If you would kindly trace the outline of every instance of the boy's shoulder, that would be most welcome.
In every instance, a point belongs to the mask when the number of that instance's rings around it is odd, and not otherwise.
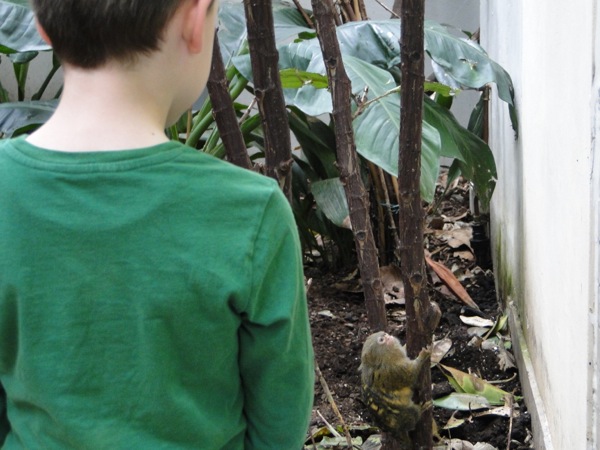
[[[166,142],[152,147],[113,151],[67,152],[44,149],[31,144],[23,137],[0,140],[0,164],[8,163],[43,171],[61,172],[81,175],[86,174],[92,176],[96,173],[127,172],[133,177],[156,177],[166,183],[172,182],[186,184],[190,189],[194,186],[212,191],[263,191],[267,196],[271,191],[279,189],[277,183],[272,179],[256,172],[240,167],[218,158],[175,141]]]
[[[11,157],[22,163],[33,162],[46,163],[50,168],[59,166],[68,171],[69,165],[73,171],[93,169],[95,167],[102,171],[102,166],[107,166],[115,170],[129,170],[133,168],[164,164],[185,165],[191,170],[201,170],[206,171],[210,168],[218,174],[231,174],[241,177],[269,183],[269,179],[255,172],[234,165],[217,157],[192,148],[176,141],[170,141],[150,147],[125,149],[110,151],[101,150],[93,151],[61,151],[39,147],[28,142],[24,136],[0,140],[0,149],[1,155]],[[95,163],[93,167],[89,165]]]
[[[269,190],[279,190],[277,182],[273,179],[257,172],[243,168],[209,154],[193,149],[180,143],[181,155],[173,162],[181,163],[192,172],[202,172],[202,176],[208,179],[220,179],[227,184],[243,186],[250,184],[258,188]],[[174,143],[176,147],[180,144]]]

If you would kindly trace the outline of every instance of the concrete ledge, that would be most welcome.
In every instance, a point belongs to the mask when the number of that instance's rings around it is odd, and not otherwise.
[[[524,336],[522,327],[518,312],[513,302],[510,302],[508,308],[509,322],[514,354],[517,361],[523,393],[526,405],[531,417],[534,446],[535,450],[554,450],[551,437],[550,430],[544,406],[536,380],[532,364],[528,347]]]

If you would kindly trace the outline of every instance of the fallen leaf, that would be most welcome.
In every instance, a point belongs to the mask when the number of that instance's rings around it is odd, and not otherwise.
[[[445,445],[441,446],[435,446],[433,450],[473,450],[474,446],[470,442],[459,439],[451,439],[447,441],[446,440]]]
[[[431,353],[431,360],[432,364],[436,364],[440,362],[446,355],[452,346],[452,340],[448,338],[445,338],[434,342]]]
[[[497,319],[494,325],[486,337],[486,338],[494,334],[498,334],[506,328],[508,324],[508,315],[504,314]]]
[[[469,261],[473,261],[475,258],[472,252],[468,250],[464,250],[466,251],[455,251],[453,254],[454,257],[458,257],[464,260]]]
[[[474,326],[476,327],[469,327],[467,331],[468,336],[476,336],[480,338],[489,332],[489,328],[480,327]]]
[[[425,256],[426,261],[429,265],[446,285],[447,285],[452,292],[466,304],[474,309],[479,310],[478,305],[473,300],[451,271],[443,265]]]
[[[486,443],[478,443],[474,445],[467,441],[459,439],[452,439],[447,441],[445,445],[441,447],[438,446],[434,447],[434,450],[499,450],[491,445]]]
[[[466,373],[454,368],[440,364],[438,367],[440,367],[448,379],[450,383],[458,393],[476,394],[476,395],[484,397],[491,405],[504,405],[506,396],[510,396],[511,394],[471,374]]]
[[[450,429],[457,428],[461,426],[466,422],[466,418],[461,418],[459,419],[455,417],[456,412],[452,414],[452,415],[443,428],[444,429]]]
[[[483,349],[490,350],[496,353],[498,359],[498,363],[501,370],[505,371],[510,368],[516,368],[516,362],[514,356],[506,350],[504,346],[499,344],[499,338],[491,338],[484,341],[481,346]]]
[[[487,328],[489,327],[493,327],[495,323],[494,321],[477,316],[468,316],[460,315],[460,320],[467,325],[478,327],[483,327]]]
[[[452,410],[467,411],[490,408],[491,406],[488,400],[484,396],[468,393],[452,393],[447,396],[433,400],[433,404],[437,407],[439,407]]]
[[[446,243],[449,247],[456,249],[462,246],[465,246],[472,250],[471,248],[472,230],[471,226],[463,222],[457,222],[447,227],[450,229],[445,229],[441,231],[436,231],[435,236]]]
[[[510,417],[512,412],[513,419],[514,418],[519,416],[519,411],[513,408],[506,406],[492,408],[491,409],[484,411],[477,412],[473,414],[474,417],[478,417],[490,415],[504,417]]]
[[[514,356],[504,349],[500,347],[498,355],[498,363],[501,370],[505,371],[511,368],[516,368],[516,362]]]
[[[335,449],[343,447],[347,447],[348,443],[345,437],[331,437],[325,436],[317,445],[316,449]],[[361,437],[353,437],[352,440],[352,446],[360,446],[363,442]]]
[[[485,443],[481,443],[479,442],[474,445],[473,450],[498,450],[498,448],[491,445],[492,444]]]
[[[360,450],[380,450],[382,446],[382,435],[380,434],[376,434],[369,436],[369,437],[362,446]]]

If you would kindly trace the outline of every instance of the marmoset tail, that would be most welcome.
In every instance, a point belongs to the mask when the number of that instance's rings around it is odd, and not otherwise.
[[[414,429],[423,411],[432,405],[417,405],[412,400],[414,388],[419,374],[430,358],[430,351],[424,349],[414,361],[407,356],[405,347],[401,345],[398,339],[384,332],[378,332],[369,336],[366,340],[362,350],[360,366],[363,398],[373,415],[375,423],[383,430],[401,437],[408,436],[408,432]]]

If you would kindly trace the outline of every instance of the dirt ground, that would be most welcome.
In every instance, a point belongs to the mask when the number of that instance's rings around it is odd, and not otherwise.
[[[516,367],[511,367],[513,361],[510,348],[505,352],[475,336],[473,325],[464,323],[461,317],[480,317],[495,322],[503,313],[503,309],[496,297],[494,274],[483,264],[477,265],[469,239],[474,220],[468,209],[468,187],[459,183],[445,195],[437,209],[428,213],[426,223],[426,246],[432,258],[450,269],[480,309],[476,310],[468,306],[449,291],[446,285],[430,270],[430,298],[438,303],[442,311],[442,317],[433,341],[444,339],[452,345],[440,364],[475,375],[516,396],[509,413],[478,415],[478,411],[456,411],[434,406],[434,415],[440,436],[445,440],[435,443],[443,448],[463,448],[449,446],[449,439],[459,439],[473,443],[489,443],[489,448],[522,450],[532,448],[530,428],[530,416],[522,399],[517,398],[522,394]],[[371,417],[361,400],[359,374],[360,354],[364,340],[370,334],[359,280],[356,274],[348,273],[330,274],[307,266],[305,275],[312,280],[308,293],[310,313],[316,360],[341,416],[350,429],[352,435],[360,435],[364,439],[378,431],[372,427],[364,427],[371,424]],[[339,427],[340,422],[318,379],[315,386],[315,399],[311,428],[313,434],[330,424]],[[394,333],[404,343],[406,317],[403,305],[392,303],[387,306],[388,322]],[[455,391],[438,366],[432,368],[433,397],[438,399]],[[509,334],[506,330],[500,334],[507,343]],[[396,288],[392,296],[402,296]]]

